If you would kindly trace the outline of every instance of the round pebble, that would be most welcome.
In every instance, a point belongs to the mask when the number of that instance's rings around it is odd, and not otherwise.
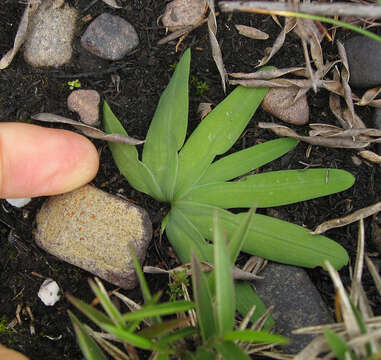
[[[67,103],[69,110],[78,113],[82,122],[86,124],[91,126],[95,126],[99,125],[99,110],[100,96],[98,92],[94,90],[88,90],[80,89],[72,92],[67,99]]]

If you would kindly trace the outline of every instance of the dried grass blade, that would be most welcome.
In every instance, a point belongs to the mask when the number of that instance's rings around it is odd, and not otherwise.
[[[321,224],[311,233],[313,234],[321,234],[330,229],[345,226],[361,219],[361,218],[365,218],[374,214],[381,211],[381,201],[368,207],[366,207],[356,211],[349,215],[341,218],[332,219]]]
[[[116,0],[101,0],[105,3],[111,7],[119,9],[119,8],[123,8],[117,4]]]
[[[379,273],[376,267],[369,257],[367,256],[369,255],[365,255],[365,260],[369,271],[372,277],[378,292],[381,297],[381,278]]]
[[[330,349],[326,341],[325,336],[322,335],[315,338],[301,351],[292,359],[295,360],[308,360],[317,358],[318,355],[322,352],[328,351]]]
[[[136,139],[129,136],[118,134],[107,134],[102,131],[98,129],[70,119],[57,115],[49,113],[38,113],[40,114],[33,115],[32,119],[44,122],[55,123],[62,123],[69,124],[73,126],[82,132],[82,133],[91,138],[98,139],[106,141],[115,142],[121,143],[129,145],[137,145],[142,144],[146,141]]]
[[[7,68],[10,64],[20,48],[25,41],[27,37],[29,32],[28,30],[30,21],[32,17],[40,5],[40,1],[29,0],[27,4],[20,22],[15,38],[13,48],[8,51],[0,60],[0,70]]]
[[[208,24],[209,38],[211,45],[212,51],[212,55],[217,67],[220,74],[223,89],[225,94],[226,92],[227,72],[226,72],[222,57],[221,49],[220,48],[216,37],[217,29],[216,15],[215,11],[214,0],[206,0],[210,10],[208,17]]]
[[[272,69],[259,71],[252,73],[229,73],[229,77],[230,76],[234,78],[249,79],[268,80],[271,80],[282,76],[291,74],[299,76],[303,76],[306,77],[306,69],[303,67],[289,67],[291,68],[279,69]]]
[[[377,164],[381,164],[381,156],[371,151],[367,150],[362,150],[364,151],[361,151],[357,154],[359,155],[363,158],[369,161],[373,162]]]
[[[287,33],[289,33],[296,25],[296,19],[294,18],[290,18],[286,17],[285,22],[285,24],[282,30],[276,39],[272,47],[269,49],[267,54],[261,59],[259,63],[256,67],[259,67],[265,65],[282,47],[284,43]]]
[[[249,323],[251,318],[253,315],[255,311],[256,307],[256,305],[253,305],[249,311],[247,313],[243,319],[240,323],[238,327],[238,330],[243,330],[247,329]]]
[[[253,27],[237,24],[235,26],[240,35],[256,40],[265,40],[269,38],[269,35],[266,33],[260,30]]]
[[[301,79],[292,79],[278,78],[280,79],[264,80],[249,79],[245,80],[230,80],[229,83],[233,85],[241,85],[247,87],[259,87],[280,88],[286,88],[290,87],[305,88],[309,89],[313,85],[310,79],[303,80]]]
[[[367,90],[360,99],[356,104],[356,105],[361,106],[366,106],[370,104],[377,96],[381,91],[381,86]]]
[[[363,217],[360,217],[359,221],[358,238],[357,248],[356,255],[357,253],[356,258],[353,275],[353,279],[352,281],[356,282],[361,283],[361,281],[363,270],[364,257],[365,237],[364,224]]]

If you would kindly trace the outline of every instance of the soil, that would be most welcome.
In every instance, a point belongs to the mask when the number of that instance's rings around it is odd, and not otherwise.
[[[192,48],[191,75],[205,82],[210,89],[199,95],[195,86],[190,86],[189,134],[200,121],[196,112],[199,102],[219,103],[224,97],[219,76],[211,55],[206,25],[192,32],[181,44],[177,53],[174,42],[161,46],[155,45],[165,34],[165,29],[157,25],[157,19],[164,11],[166,1],[140,0],[128,2],[122,10],[111,9],[101,1],[71,0],[70,4],[78,9],[82,18],[88,15],[94,17],[106,11],[123,17],[134,25],[139,35],[140,44],[136,50],[122,60],[113,63],[94,59],[84,54],[77,40],[72,64],[59,69],[34,69],[26,64],[20,52],[8,68],[0,72],[0,121],[30,122],[30,115],[43,111],[76,118],[66,107],[66,100],[70,92],[67,82],[79,79],[82,88],[95,89],[105,98],[131,135],[138,138],[144,138],[160,95],[169,81],[172,72],[171,67],[188,47]],[[72,307],[64,298],[53,307],[45,307],[36,295],[44,278],[49,277],[57,281],[63,291],[89,302],[94,298],[87,281],[92,274],[58,260],[37,247],[34,242],[33,234],[35,214],[45,199],[37,198],[21,210],[13,207],[1,200],[0,216],[0,342],[25,354],[32,359],[82,359],[67,312]],[[356,177],[356,185],[342,193],[277,209],[289,221],[312,228],[326,220],[345,215],[380,200],[380,166],[364,161],[359,165],[353,164],[352,157],[356,152],[352,150],[313,147],[309,159],[306,158],[307,145],[302,143],[288,155],[266,166],[265,170],[304,168],[302,162],[347,170]],[[228,72],[250,72],[264,54],[264,48],[271,45],[280,29],[269,16],[241,14],[231,15],[222,14],[218,18],[218,37]],[[154,236],[147,255],[146,264],[168,268],[176,266],[176,259],[168,249],[170,245],[165,237],[160,238],[159,228],[166,206],[132,189],[116,168],[107,145],[96,141],[101,157],[100,171],[92,183],[108,192],[125,196],[146,209],[150,214],[154,228]],[[0,8],[0,55],[11,48],[24,7],[22,1],[6,0]],[[289,34],[283,47],[270,63],[276,67],[286,67],[305,64],[297,35]],[[276,120],[259,109],[235,147],[236,150],[276,137],[269,132],[258,128],[255,122]],[[308,94],[312,122],[337,124],[328,107],[328,93],[324,91]],[[342,244],[348,250],[353,264],[356,250],[357,223],[343,228],[329,231],[328,236]],[[308,272],[328,305],[332,309],[334,293],[329,276],[322,269],[313,269]],[[270,40],[259,42],[239,36],[233,24],[242,24],[257,27],[270,34]],[[376,315],[381,315],[381,301],[367,271],[363,277],[365,289],[373,304]],[[167,289],[167,278],[147,275],[152,292]],[[325,56],[332,59],[336,56],[336,46],[324,39],[323,48]],[[17,307],[21,308],[21,324],[15,324],[12,331],[5,327],[14,319]],[[371,109],[359,109],[360,115],[369,127]],[[139,302],[141,297],[138,289],[123,293]],[[343,40],[354,35],[339,28],[337,37]],[[349,272],[347,267],[340,272],[348,286]],[[366,237],[370,239],[370,219],[365,219]],[[372,254],[377,250],[368,240],[365,249]],[[116,75],[120,78],[119,92],[113,80]],[[87,25],[78,30],[78,39]],[[33,319],[26,310],[27,306],[32,311]],[[302,133],[308,129],[299,127],[298,131]],[[102,70],[94,71],[101,64]],[[30,333],[33,326],[35,334]]]

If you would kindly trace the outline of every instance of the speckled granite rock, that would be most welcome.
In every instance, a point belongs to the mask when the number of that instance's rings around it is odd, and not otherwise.
[[[35,238],[37,245],[60,259],[82,268],[112,283],[125,289],[136,287],[137,279],[128,246],[133,246],[140,261],[144,259],[147,247],[152,237],[152,227],[151,222],[145,210],[122,199],[100,190],[90,185],[87,185],[70,193],[51,197],[43,204],[36,217],[37,227]]]
[[[276,263],[269,263],[265,270],[260,274],[264,279],[256,281],[255,286],[258,294],[267,306],[275,305],[272,314],[276,323],[275,332],[290,338],[291,343],[281,348],[286,352],[294,354],[300,351],[313,339],[313,335],[295,335],[291,333],[294,330],[303,327],[329,323],[334,322],[318,291],[309,279],[308,275],[304,269],[293,266]]]
[[[122,58],[139,44],[138,36],[133,26],[121,17],[104,13],[97,17],[87,28],[81,39],[81,45],[87,50],[93,54],[105,59],[112,60],[118,60]]]
[[[77,11],[67,4],[61,8],[54,8],[52,0],[48,0],[41,4],[33,18],[30,26],[31,30],[24,46],[24,59],[33,66],[38,67],[52,66],[57,67],[67,63],[71,60],[72,54],[72,44],[77,16]]]
[[[366,36],[356,36],[344,42],[344,45],[348,59],[350,74],[350,79],[349,84],[356,88],[370,88],[381,85],[381,73],[380,69],[381,57],[381,43]]]

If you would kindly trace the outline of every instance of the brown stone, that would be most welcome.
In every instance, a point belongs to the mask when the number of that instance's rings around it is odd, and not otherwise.
[[[60,259],[82,268],[112,283],[125,289],[130,289],[136,286],[137,279],[131,256],[129,246],[133,247],[140,262],[144,260],[147,248],[152,236],[152,226],[147,212],[141,208],[116,196],[111,195],[92,186],[88,185],[69,193],[51,197],[43,204],[36,217],[37,227],[35,238],[37,245]]]
[[[284,122],[290,123],[296,125],[303,125],[309,122],[309,108],[306,95],[305,95],[300,98],[295,102],[293,101],[298,92],[298,89],[292,88],[271,88],[266,95],[262,103],[262,107],[264,111],[268,112]]]
[[[70,110],[78,113],[80,117],[82,122],[86,124],[91,126],[95,126],[99,125],[99,110],[100,96],[98,92],[94,90],[87,90],[82,89],[78,90],[74,90],[69,96],[67,100],[67,105]]]

